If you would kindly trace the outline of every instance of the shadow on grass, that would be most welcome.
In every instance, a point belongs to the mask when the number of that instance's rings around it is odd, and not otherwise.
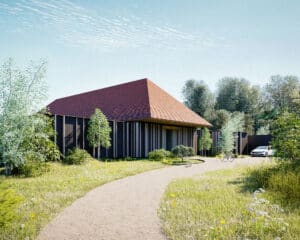
[[[176,166],[183,166],[181,165],[191,166],[193,164],[197,164],[204,163],[205,161],[199,158],[200,159],[196,158],[190,158],[192,159],[186,158],[182,160],[183,159],[175,159],[177,158],[173,159],[172,158],[162,161],[164,164]]]
[[[300,210],[300,166],[288,162],[269,166],[262,166],[248,169],[242,177],[229,181],[228,180],[228,184],[238,185],[239,189],[241,193],[252,193],[260,188],[262,188],[266,190],[267,197],[273,201],[291,210]]]

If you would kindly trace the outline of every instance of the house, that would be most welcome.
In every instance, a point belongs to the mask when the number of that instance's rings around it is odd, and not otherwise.
[[[100,148],[101,157],[117,158],[128,157],[147,157],[149,152],[155,149],[163,148],[169,150],[175,146],[181,144],[192,147],[197,151],[197,138],[196,129],[200,127],[207,127],[212,126],[207,121],[196,114],[148,79],[139,80],[101,89],[83,93],[58,99],[48,105],[48,111],[54,118],[54,126],[57,133],[55,141],[59,148],[63,154],[69,149],[76,147],[82,148],[92,152],[86,138],[88,122],[90,117],[94,112],[95,108],[101,109],[109,121],[112,130],[111,135],[111,147],[108,149]]]

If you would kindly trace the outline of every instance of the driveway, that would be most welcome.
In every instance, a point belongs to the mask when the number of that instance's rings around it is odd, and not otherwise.
[[[233,167],[241,165],[248,165],[261,163],[267,160],[262,158],[249,158],[237,159],[231,163],[225,163],[213,158],[203,158],[207,161],[205,163],[193,165],[189,167],[185,166],[174,166],[156,170],[150,171],[111,182],[94,189],[65,209],[41,231],[38,239],[51,239],[55,240],[66,239],[75,239],[120,240],[155,240],[166,239],[161,230],[160,225],[160,221],[157,215],[157,210],[159,206],[160,200],[168,183],[176,178],[188,177],[209,171]]]

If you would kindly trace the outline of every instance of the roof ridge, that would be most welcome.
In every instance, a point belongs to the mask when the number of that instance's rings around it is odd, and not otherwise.
[[[55,101],[64,99],[72,97],[79,96],[92,93],[99,91],[108,89],[112,88],[126,85],[131,84],[133,84],[140,81],[144,81],[149,82],[147,81],[153,82],[148,78],[142,78],[144,79],[140,79],[131,81],[118,84],[106,87],[88,91],[79,93],[66,96],[61,98],[57,98],[52,101],[52,102],[56,102]]]

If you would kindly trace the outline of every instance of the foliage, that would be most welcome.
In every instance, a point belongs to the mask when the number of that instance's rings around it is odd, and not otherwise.
[[[0,239],[34,239],[40,230],[61,211],[77,199],[83,196],[92,189],[98,186],[114,180],[133,175],[146,171],[159,168],[166,166],[159,162],[142,160],[136,161],[128,161],[102,162],[94,160],[89,160],[83,165],[66,165],[56,162],[52,162],[48,163],[50,167],[49,171],[41,176],[33,178],[6,177],[0,175],[0,189],[4,185],[12,191],[16,191],[18,195],[23,195],[23,201],[19,208],[12,207],[11,210],[17,210],[17,214],[19,218],[14,218],[12,224],[10,224],[4,229],[0,229]],[[4,220],[2,212],[0,214],[0,221]],[[0,201],[0,207],[4,203]],[[0,190],[0,195],[4,192]]]
[[[277,111],[289,109],[290,110],[295,110],[297,107],[297,102],[295,102],[295,100],[297,101],[297,95],[296,97],[298,91],[298,95],[300,91],[300,83],[299,78],[295,76],[291,76],[287,75],[288,76],[274,75],[276,76],[271,76],[269,83],[266,84],[264,91],[265,92],[264,99],[265,106],[270,109],[274,109]]]
[[[111,145],[110,141],[111,141],[110,135],[111,131],[108,121],[106,117],[102,112],[100,109],[96,108],[94,114],[92,115],[88,124],[87,137],[89,143],[91,147],[96,148],[94,147],[98,147],[98,157],[99,159],[100,151],[100,146],[102,146],[108,149]]]
[[[87,159],[91,158],[90,154],[85,150],[77,148],[73,149],[69,149],[67,153],[67,155],[64,160],[65,163],[70,164],[79,165],[84,163]]]
[[[40,161],[34,157],[37,156],[33,154],[29,154],[27,155],[26,156],[26,164],[23,165],[18,168],[13,170],[13,174],[19,174],[24,176],[25,177],[36,177],[41,175],[45,173],[49,170],[49,163]]]
[[[0,69],[0,151],[2,160],[6,167],[7,173],[14,169],[22,167],[26,162],[26,156],[34,154],[39,161],[46,161],[47,157],[56,159],[57,155],[56,149],[50,139],[48,129],[47,120],[39,114],[36,114],[45,99],[47,90],[44,79],[46,68],[46,63],[42,61],[40,64],[35,65],[33,64],[24,71],[17,69],[10,58]]]
[[[16,221],[19,217],[17,213],[17,209],[22,201],[24,199],[19,195],[17,194],[15,190],[9,189],[5,189],[2,187],[0,187],[0,217],[1,215],[0,222],[0,232],[6,227],[8,227],[12,222]]]
[[[258,106],[259,94],[259,88],[254,86],[252,88],[250,84],[246,79],[240,78],[225,77],[220,80],[218,84],[218,88],[216,100],[216,109],[224,109],[230,112],[236,112],[253,113]]]
[[[187,81],[186,81],[182,91],[185,101],[185,105],[189,107],[191,109],[198,114],[205,117],[206,118],[207,111],[213,108],[214,106],[214,97],[213,95],[206,84],[202,81],[189,80]]]
[[[212,140],[209,130],[207,128],[203,128],[205,129],[202,129],[198,144],[199,149],[204,150],[210,150],[212,145]]]
[[[49,117],[45,111],[42,111],[29,117],[33,123],[30,134],[27,134],[22,143],[22,148],[27,149],[32,153],[36,153],[36,162],[38,159],[42,162],[55,161],[59,161],[61,156],[60,152],[57,146],[53,141],[55,133],[53,127],[53,119]]]
[[[262,187],[266,189],[270,192],[272,199],[282,205],[289,208],[294,211],[298,209],[300,214],[300,184],[299,186],[300,178],[300,167],[293,165],[289,163],[283,163],[279,164],[266,166],[262,166],[259,168],[252,168],[248,170],[247,175],[247,188],[253,189]]]
[[[220,146],[223,153],[228,154],[232,152],[234,148],[235,139],[234,138],[234,132],[238,132],[243,130],[244,120],[244,115],[240,113],[233,113],[230,119],[224,127],[222,128],[221,133],[221,137]]]
[[[156,149],[156,150],[149,152],[149,159],[151,160],[158,161],[162,161],[169,157],[170,157],[171,154],[172,153],[164,149]]]
[[[270,192],[259,189],[253,192],[241,191],[243,189],[245,169],[228,170],[216,171],[203,175],[192,178],[180,179],[174,181],[168,186],[160,205],[158,213],[163,223],[163,229],[168,238],[173,240],[196,239],[261,239],[265,240],[270,239],[299,239],[300,233],[300,223],[296,220],[300,217],[296,212],[287,213],[278,205],[266,199]]]
[[[210,110],[207,115],[207,119],[213,126],[212,125],[212,130],[218,131],[222,129],[229,120],[230,118],[230,113],[224,109],[216,110],[212,109],[214,110]]]
[[[172,149],[172,153],[175,157],[179,157],[183,160],[184,157],[191,156],[195,155],[193,148],[182,145],[179,145],[177,146]]]
[[[276,150],[276,155],[282,159],[300,163],[300,118],[298,114],[285,112],[279,116],[273,123],[271,128],[271,132],[273,137],[272,141],[272,145]]]
[[[270,134],[270,127],[268,123],[267,125],[260,127],[257,131],[256,135],[266,135]]]

